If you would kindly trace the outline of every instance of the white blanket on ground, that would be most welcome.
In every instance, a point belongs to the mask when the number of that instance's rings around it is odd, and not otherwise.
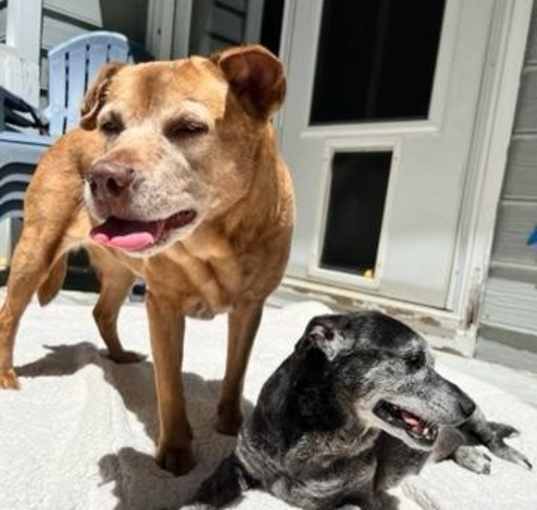
[[[101,343],[91,317],[91,307],[86,305],[53,304],[44,310],[32,304],[21,322],[15,357],[23,391],[0,391],[0,510],[65,510],[69,509],[122,510],[177,509],[224,455],[233,448],[233,440],[214,432],[215,407],[225,359],[225,316],[210,322],[188,322],[184,367],[190,419],[195,432],[194,451],[199,464],[189,476],[175,478],[158,468],[152,459],[157,423],[152,364],[150,360],[134,365],[116,365],[100,355]],[[527,472],[516,466],[494,459],[491,476],[476,476],[449,462],[427,467],[419,477],[407,480],[400,491],[401,509],[482,510],[537,510],[537,474]],[[303,303],[282,309],[267,309],[252,357],[245,390],[244,409],[250,411],[264,381],[291,351],[310,317],[328,310],[317,303]],[[492,386],[439,364],[440,371],[467,391],[481,406],[490,419],[508,422],[520,429],[523,435],[511,442],[537,464],[537,410]],[[123,342],[130,349],[145,353],[149,351],[145,312],[142,306],[125,306],[119,319]],[[236,507],[243,509],[284,509],[286,505],[266,494],[252,491]]]

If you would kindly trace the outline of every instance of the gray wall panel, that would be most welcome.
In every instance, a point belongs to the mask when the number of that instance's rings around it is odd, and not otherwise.
[[[534,5],[532,20],[528,42],[526,57],[526,61],[528,64],[531,63],[537,64],[537,1]]]
[[[481,316],[482,322],[489,326],[494,326],[519,332],[535,334],[535,319],[537,307],[537,288],[534,284],[523,282],[519,282],[501,278],[491,277],[487,286],[484,303]]]
[[[537,334],[537,250],[527,247],[527,238],[537,224],[537,1],[535,1],[522,76],[514,128],[499,209],[491,261],[492,269],[487,284],[481,317],[483,323],[508,330],[525,332],[533,336]],[[537,335],[534,341],[537,349]]]
[[[520,133],[537,133],[537,66],[528,66],[523,71],[515,121],[515,132]]]
[[[0,3],[0,43],[5,43],[6,37],[6,29],[7,11],[6,7],[4,4]]]
[[[537,200],[537,135],[515,139],[511,143],[508,160],[508,171],[505,178],[505,182],[503,192],[503,198],[510,200]]]
[[[537,222],[537,203],[510,202],[500,204],[499,214],[494,245],[494,262],[508,263],[513,264],[520,264],[537,267],[537,250],[527,245],[528,236],[535,226]]]

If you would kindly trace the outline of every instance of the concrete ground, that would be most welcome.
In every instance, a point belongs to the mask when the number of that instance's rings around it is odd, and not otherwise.
[[[482,364],[477,364],[471,359],[436,351],[437,359],[441,359],[443,363],[449,367],[477,378],[516,396],[533,407],[537,408],[537,354],[516,349],[479,337],[476,359],[487,362]]]
[[[498,387],[518,397],[525,402],[537,408],[537,354],[513,348],[485,338],[479,338],[476,358],[488,363],[477,364],[470,359],[436,350],[436,357],[442,360],[448,367],[461,371]],[[74,305],[81,304],[87,305],[96,302],[97,294],[68,291],[62,291],[56,300],[61,303]],[[144,306],[139,302],[127,301],[126,306]],[[4,289],[0,289],[0,297],[3,297]],[[490,363],[493,367],[492,371]]]

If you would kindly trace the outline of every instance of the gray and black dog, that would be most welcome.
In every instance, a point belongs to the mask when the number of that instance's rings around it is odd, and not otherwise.
[[[289,503],[304,509],[328,510],[347,504],[357,505],[363,509],[389,508],[394,503],[386,491],[400,482],[405,476],[418,473],[427,461],[439,461],[449,458],[477,473],[489,473],[491,459],[474,446],[483,445],[497,456],[530,469],[532,464],[522,455],[503,441],[518,432],[510,426],[486,421],[482,413],[470,397],[435,371],[433,359],[424,339],[397,320],[376,312],[364,312],[345,315],[329,315],[313,318],[292,353],[263,386],[256,408],[241,429],[235,450],[201,486],[189,508],[196,509],[222,508],[239,497],[248,488],[261,488]]]

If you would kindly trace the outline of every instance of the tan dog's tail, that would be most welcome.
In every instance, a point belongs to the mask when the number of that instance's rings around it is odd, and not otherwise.
[[[67,254],[64,254],[56,261],[44,282],[40,286],[38,290],[38,299],[41,306],[46,306],[55,298],[61,288],[65,278],[67,270]]]

